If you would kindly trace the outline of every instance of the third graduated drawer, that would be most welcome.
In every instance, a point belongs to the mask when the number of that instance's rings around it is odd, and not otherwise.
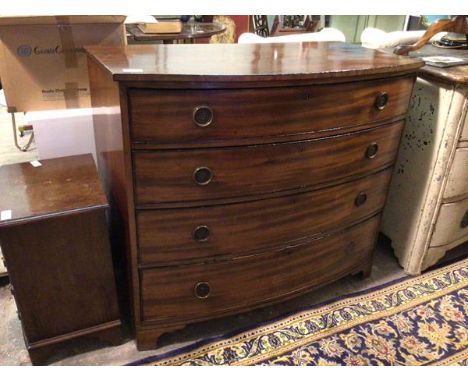
[[[186,262],[215,257],[219,259],[232,257],[240,254],[245,255],[265,249],[292,245],[339,230],[363,220],[380,212],[383,206],[392,168],[346,183],[313,191],[247,202],[210,206],[172,209],[140,210],[136,212],[139,261],[141,265],[154,265]]]
[[[403,118],[406,113],[414,81],[413,77],[399,77],[395,78],[353,82],[337,84],[248,89],[195,90],[129,89],[129,110],[131,139],[135,143],[152,144],[175,147],[188,146],[234,146],[257,140],[261,142],[269,139],[275,141],[300,139],[304,135],[381,122],[399,117]]]
[[[164,203],[197,202],[202,204],[209,200],[236,198],[257,195],[264,195],[282,191],[321,187],[322,185],[338,183],[371,173],[392,165],[395,159],[401,132],[404,122],[400,121],[353,133],[332,136],[324,138],[284,143],[234,147],[178,150],[134,151],[133,156],[136,205],[141,207]]]

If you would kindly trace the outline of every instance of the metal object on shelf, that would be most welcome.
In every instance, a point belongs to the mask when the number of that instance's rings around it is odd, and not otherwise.
[[[16,121],[15,114],[14,112],[10,112],[12,120],[12,124],[14,140],[14,143],[17,149],[24,152],[28,150],[32,143],[34,139],[34,133],[32,130],[32,126],[30,125],[25,125],[17,127]],[[25,131],[31,131],[31,135],[26,145],[22,146],[19,145],[17,134],[17,129],[20,133],[20,136],[23,137]]]

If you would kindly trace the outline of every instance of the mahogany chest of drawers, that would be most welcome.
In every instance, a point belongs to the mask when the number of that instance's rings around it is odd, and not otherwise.
[[[419,61],[339,43],[291,43],[267,45],[198,45],[103,47],[87,48],[99,169],[110,199],[114,220],[114,248],[126,260],[133,317],[139,350],[155,347],[160,335],[191,323],[250,309],[290,297],[350,274],[369,273],[382,210],[417,69],[423,64]]]
[[[72,352],[71,344],[82,346],[86,341],[98,339],[115,344],[121,342],[121,324],[110,248],[106,215],[108,204],[100,183],[93,158],[90,154],[48,160],[0,166],[0,242],[11,282],[11,291],[15,299],[27,349],[33,364],[42,364],[57,356]]]

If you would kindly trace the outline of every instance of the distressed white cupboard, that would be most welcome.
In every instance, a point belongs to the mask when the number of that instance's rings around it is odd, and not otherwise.
[[[394,251],[405,271],[410,274],[417,274],[434,264],[444,256],[447,251],[468,240],[468,120],[467,116],[468,66],[463,66],[445,69],[426,67],[421,69],[412,94],[406,126],[404,131],[383,217],[381,231],[391,239]]]

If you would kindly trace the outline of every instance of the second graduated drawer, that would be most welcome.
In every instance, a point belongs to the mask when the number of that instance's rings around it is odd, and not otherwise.
[[[378,173],[350,182],[310,192],[255,201],[207,207],[149,210],[140,210],[136,212],[139,255],[140,265],[176,262],[212,257],[230,256],[258,251],[263,248],[271,248],[295,243],[341,229],[376,213],[382,209],[392,169],[390,168]]]
[[[339,182],[376,171],[392,164],[395,159],[403,122],[394,123],[355,133],[313,140],[276,144],[270,144],[229,148],[220,148],[180,150],[140,151],[133,152],[135,192],[135,199],[138,206],[175,202],[195,202],[273,193],[278,191],[293,190],[334,182]]]

